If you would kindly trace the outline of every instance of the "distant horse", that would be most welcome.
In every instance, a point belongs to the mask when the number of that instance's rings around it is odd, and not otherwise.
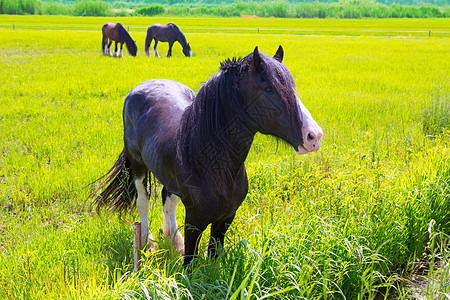
[[[114,40],[115,44],[115,50],[113,56],[118,57],[123,57],[122,49],[123,47],[123,43],[126,43],[127,48],[131,56],[136,56],[137,52],[137,46],[134,40],[133,40],[128,32],[121,23],[114,24],[109,22],[103,25],[102,30],[102,51],[107,55],[111,55],[111,45]],[[118,43],[120,43],[120,51],[121,52],[117,53],[118,47]]]
[[[153,239],[148,230],[149,195],[146,189],[150,172],[163,184],[162,194],[164,219],[163,230],[165,237],[175,245],[175,249],[183,253],[183,240],[176,223],[175,210],[179,196],[185,206],[184,247],[185,254],[184,265],[188,265],[198,251],[198,245],[202,232],[211,224],[211,239],[208,248],[209,255],[216,257],[217,245],[223,245],[225,234],[248,191],[248,180],[244,162],[248,154],[256,132],[272,135],[285,140],[299,155],[318,150],[323,133],[297,95],[292,75],[282,63],[283,51],[281,45],[273,58],[260,53],[257,46],[253,52],[242,59],[229,59],[221,63],[220,70],[203,85],[196,96],[190,88],[178,82],[163,79],[146,81],[134,88],[125,98],[123,111],[124,131],[124,148],[115,164],[108,173],[92,184],[100,186],[91,194],[98,211],[105,206],[113,211],[126,212],[135,204],[140,217],[142,229],[142,240]]]
[[[158,41],[163,42],[169,42],[169,49],[167,54],[167,58],[172,56],[172,48],[175,41],[177,41],[182,45],[184,55],[188,57],[192,57],[192,52],[189,44],[186,39],[184,35],[176,24],[172,23],[166,24],[168,25],[154,24],[148,27],[147,32],[145,43],[145,54],[150,57],[149,48],[153,39],[155,40],[154,47],[154,53],[155,57],[159,57],[157,50]]]

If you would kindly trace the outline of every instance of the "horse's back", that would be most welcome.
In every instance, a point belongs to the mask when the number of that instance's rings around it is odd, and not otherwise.
[[[162,79],[153,79],[144,82],[135,87],[125,98],[124,111],[133,115],[133,119],[136,120],[143,114],[148,114],[150,109],[157,109],[169,114],[181,116],[187,106],[191,104],[195,96],[194,92],[188,87],[181,83],[172,80]]]
[[[169,174],[162,169],[170,165],[174,168],[175,157],[176,153],[176,138],[181,118],[186,108],[190,105],[195,96],[194,92],[186,86],[178,82],[164,79],[157,79],[144,82],[135,87],[125,98],[123,115],[125,136],[125,144],[129,153],[139,153],[140,157],[135,160],[142,160],[148,168],[163,184],[172,179],[164,177],[162,174]]]
[[[114,27],[115,25],[115,24],[111,22],[109,22],[105,23],[102,27],[102,30],[106,30],[107,28]]]
[[[107,37],[111,36],[111,33],[114,28],[115,28],[116,24],[111,22],[109,22],[105,23],[102,27],[102,30],[103,36],[109,36]]]
[[[158,40],[159,41],[164,42],[168,42],[169,40],[173,40],[176,35],[177,30],[176,29],[178,28],[175,24],[171,23],[165,25],[157,23],[150,25],[147,30],[147,34],[148,38],[153,38]]]

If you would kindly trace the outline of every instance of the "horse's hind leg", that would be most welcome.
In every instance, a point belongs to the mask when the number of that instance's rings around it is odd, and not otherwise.
[[[160,57],[157,51],[158,40],[155,39],[154,49],[154,53],[155,57]]]
[[[146,56],[150,56],[150,52],[149,49],[151,45],[151,43],[153,39],[154,38],[149,37],[149,35],[148,33],[145,41],[145,52]]]
[[[149,229],[148,215],[149,209],[149,196],[147,190],[147,175],[138,174],[140,175],[134,176],[134,182],[138,195],[137,194],[136,207],[140,218],[141,224],[141,242],[144,247],[148,242],[150,246],[151,250],[155,250],[155,246],[153,241],[153,237]]]
[[[175,195],[167,191],[164,186],[162,190],[163,210],[163,217],[164,215],[163,224],[163,230],[165,238],[170,241],[174,248],[180,255],[184,255],[184,241],[182,236],[177,225],[176,216],[176,207],[178,203],[178,197]]]
[[[108,41],[104,34],[103,33],[102,40],[102,50],[103,54],[105,54],[106,56],[107,52],[107,43]]]
[[[107,47],[106,54],[110,56],[112,56],[111,50],[112,40],[109,40]]]
[[[113,57],[114,55],[114,57],[118,57],[118,51],[117,53],[118,49],[118,43],[116,40],[115,45],[115,49]]]

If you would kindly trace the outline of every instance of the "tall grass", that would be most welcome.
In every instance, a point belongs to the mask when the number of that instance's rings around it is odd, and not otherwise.
[[[435,95],[433,96],[432,101],[429,106],[425,108],[422,112],[422,116],[423,128],[425,134],[433,136],[437,135],[450,130],[450,94],[446,91],[437,90]]]
[[[430,279],[446,280],[447,243],[444,237],[449,235],[450,138],[446,130],[430,139],[424,128],[423,114],[448,95],[448,41],[444,38],[425,39],[325,36],[307,36],[209,33],[187,35],[195,56],[185,59],[178,44],[174,45],[173,58],[148,58],[138,51],[138,56],[120,59],[104,56],[98,48],[101,27],[106,18],[77,18],[55,17],[46,19],[51,24],[65,23],[73,25],[85,22],[99,27],[97,32],[2,30],[0,43],[0,127],[0,298],[44,299],[49,298],[93,299],[144,298],[203,299],[270,298],[294,299],[331,298],[364,299],[386,289],[404,298],[408,297],[403,278],[408,275],[410,262],[436,260]],[[196,91],[219,68],[219,62],[228,57],[247,55],[257,44],[264,53],[273,54],[280,43],[285,48],[285,63],[293,74],[299,95],[325,133],[321,151],[312,155],[297,157],[290,148],[270,137],[257,135],[246,164],[249,177],[249,194],[237,213],[218,260],[211,260],[205,256],[208,231],[201,240],[200,253],[190,275],[181,268],[181,259],[167,252],[159,233],[162,221],[159,185],[151,194],[150,226],[162,249],[154,255],[145,254],[142,271],[132,274],[132,222],[138,216],[132,212],[123,224],[110,214],[97,216],[89,211],[85,186],[108,170],[123,146],[121,114],[124,96],[137,84],[152,78],[168,78],[184,83]],[[443,298],[449,289],[430,281],[430,294]],[[15,17],[14,22],[29,24],[43,21],[38,17]],[[146,32],[131,32],[142,50]],[[184,20],[189,22],[211,28],[206,19]],[[178,224],[183,224],[184,209],[178,205]],[[328,21],[326,26],[348,26],[339,20]],[[274,26],[282,26],[282,20],[267,20]],[[167,51],[168,45],[162,43],[159,52]]]

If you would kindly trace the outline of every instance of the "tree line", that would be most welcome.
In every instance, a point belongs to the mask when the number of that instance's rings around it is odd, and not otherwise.
[[[445,18],[450,17],[450,9],[448,5],[444,6],[426,5],[418,6],[394,4],[388,5],[382,3],[362,2],[358,0],[335,2],[302,2],[276,1],[258,2],[254,1],[215,5],[164,4],[156,4],[139,7],[131,11],[124,8],[118,9],[105,2],[88,0],[73,2],[42,2],[38,0],[0,0],[0,14],[30,14],[53,15],[96,16],[130,16],[134,15],[149,16],[161,15],[182,16],[200,16],[237,17],[241,15],[256,15],[260,17],[297,18]]]

